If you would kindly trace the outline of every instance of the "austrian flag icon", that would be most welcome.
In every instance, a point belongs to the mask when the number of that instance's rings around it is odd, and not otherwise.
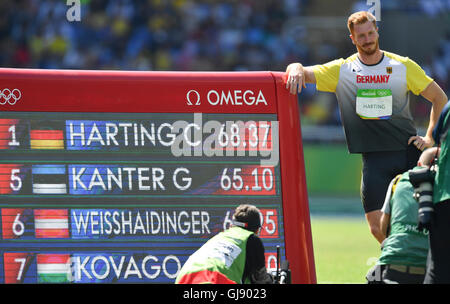
[[[35,234],[36,238],[69,238],[69,230],[68,209],[34,209],[35,223]]]

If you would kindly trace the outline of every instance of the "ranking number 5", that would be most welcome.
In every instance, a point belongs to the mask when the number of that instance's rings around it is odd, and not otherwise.
[[[13,191],[18,191],[21,189],[22,185],[22,180],[20,177],[20,169],[12,169],[10,179],[11,179],[10,184],[10,186]]]

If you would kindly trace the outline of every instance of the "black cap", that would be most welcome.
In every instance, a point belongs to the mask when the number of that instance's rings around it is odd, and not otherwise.
[[[245,204],[237,207],[233,216],[233,224],[247,229],[252,231],[256,231],[257,229],[261,227],[261,223],[260,212],[256,207],[252,205]]]

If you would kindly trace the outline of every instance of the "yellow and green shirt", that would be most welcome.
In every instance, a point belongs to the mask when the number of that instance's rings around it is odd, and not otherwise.
[[[345,59],[337,59],[322,65],[314,65],[313,69],[316,80],[317,91],[335,92],[339,104],[340,112],[348,147],[350,153],[357,153],[381,151],[397,151],[406,149],[409,137],[417,134],[409,107],[410,92],[419,95],[433,80],[425,74],[422,68],[409,58],[384,51],[383,57],[379,63],[372,65],[366,65],[359,58],[357,53]]]

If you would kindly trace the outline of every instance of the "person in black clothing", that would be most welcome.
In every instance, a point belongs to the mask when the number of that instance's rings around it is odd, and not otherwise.
[[[246,255],[245,266],[243,274],[243,283],[248,278],[252,284],[264,284],[273,282],[273,278],[267,271],[265,265],[264,246],[261,240],[257,235],[259,235],[261,228],[259,211],[255,206],[249,205],[240,205],[235,211],[233,218],[232,225],[239,226],[256,233],[250,235],[247,240],[246,249]]]

